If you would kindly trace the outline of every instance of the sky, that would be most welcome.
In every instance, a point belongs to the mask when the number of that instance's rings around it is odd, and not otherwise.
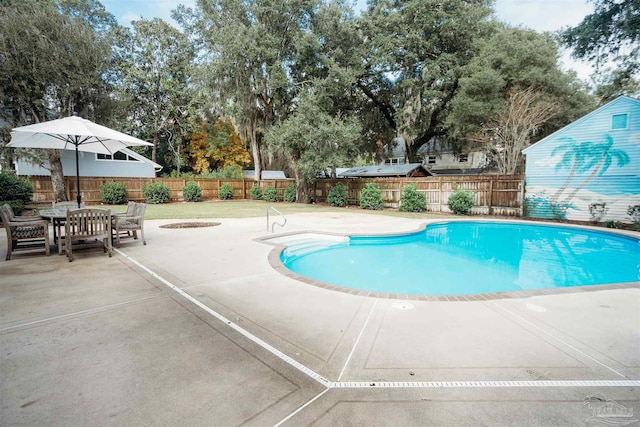
[[[514,26],[520,26],[540,31],[555,31],[568,26],[575,26],[587,15],[593,12],[593,3],[582,0],[495,0],[496,15],[498,19]],[[128,25],[130,21],[142,18],[150,19],[158,17],[172,24],[171,11],[181,4],[191,7],[195,6],[195,0],[100,0],[106,9],[116,17],[121,24]],[[592,68],[588,63],[573,60],[570,56],[570,52],[563,52],[561,63],[562,68],[575,70],[580,78],[586,81],[592,72]],[[363,8],[367,0],[357,0],[356,8]]]

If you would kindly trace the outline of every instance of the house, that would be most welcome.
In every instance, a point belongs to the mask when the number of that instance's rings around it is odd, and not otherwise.
[[[144,177],[146,178],[155,177],[157,172],[161,170],[162,166],[131,150],[125,148],[112,155],[78,151],[80,176],[85,177]],[[15,165],[17,175],[26,176],[49,176],[50,172],[48,168],[30,164],[22,160],[16,160]],[[64,176],[76,176],[76,159],[74,150],[60,150]]]
[[[337,175],[339,178],[364,178],[387,177],[422,177],[432,175],[419,163],[404,163],[406,164],[401,164],[366,166],[351,168]]]
[[[525,203],[526,215],[537,218],[550,218],[599,222],[604,221],[619,221],[630,222],[629,210],[633,206],[640,208],[640,101],[622,96],[599,108],[523,150],[526,160],[525,180],[526,184]]]
[[[422,159],[422,164],[434,175],[471,175],[479,174],[483,172],[486,165],[486,156],[483,151],[471,150],[461,152],[457,152],[451,142],[440,138],[433,138],[418,149],[417,156]],[[382,154],[384,165],[390,165],[401,164],[406,163],[406,145],[403,138],[397,137],[392,142],[390,148],[385,149]]]

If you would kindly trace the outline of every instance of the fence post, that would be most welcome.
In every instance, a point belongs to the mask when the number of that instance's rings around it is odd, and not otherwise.
[[[493,189],[493,178],[491,178],[489,182],[490,184],[489,190],[488,205],[488,215],[492,215],[492,209]]]

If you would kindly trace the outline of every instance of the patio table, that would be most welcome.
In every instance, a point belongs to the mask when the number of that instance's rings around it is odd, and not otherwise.
[[[58,243],[58,240],[62,238],[62,231],[63,231],[67,216],[67,208],[53,208],[51,209],[45,209],[39,211],[39,215],[44,218],[52,220],[53,232],[53,244],[58,246],[58,254],[63,255],[64,253],[63,242]],[[116,212],[110,209],[112,217],[115,217],[117,215],[121,215],[124,213]]]

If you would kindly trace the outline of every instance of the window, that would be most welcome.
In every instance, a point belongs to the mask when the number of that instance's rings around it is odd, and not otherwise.
[[[436,162],[436,156],[428,156],[428,164],[435,164]]]
[[[119,161],[140,161],[120,151],[118,151],[112,155],[110,154],[105,154],[97,153],[96,155],[96,159],[99,160],[103,160],[110,161],[114,160]]]
[[[466,154],[460,154],[458,158],[459,162],[467,162],[468,160],[468,155]]]
[[[627,127],[628,118],[628,114],[624,113],[626,114],[617,114],[612,116],[612,120],[611,129],[626,129]]]

